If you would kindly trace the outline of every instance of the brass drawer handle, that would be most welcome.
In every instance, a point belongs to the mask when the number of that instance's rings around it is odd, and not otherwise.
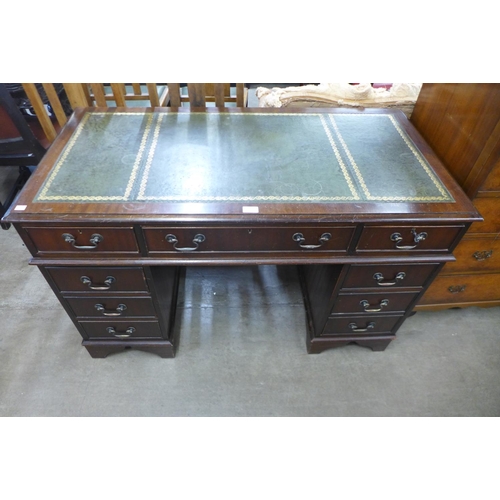
[[[389,306],[388,305],[390,300],[386,299],[382,299],[379,304],[379,308],[372,308],[371,309],[370,304],[367,300],[363,300],[359,303],[364,309],[365,312],[378,312],[382,311],[383,307]]]
[[[488,250],[490,251],[478,251],[473,254],[473,257],[478,261],[482,261],[492,257],[493,250]]]
[[[365,328],[358,328],[357,324],[355,323],[351,323],[347,326],[351,329],[352,332],[366,332],[370,330],[375,328],[375,322],[369,322],[366,326]]]
[[[103,316],[121,316],[122,314],[127,308],[125,304],[120,304],[117,306],[115,311],[107,311],[103,305],[99,303],[95,305],[95,309],[103,314]]]
[[[172,243],[175,250],[182,252],[189,252],[197,250],[199,248],[199,244],[205,241],[206,237],[202,234],[197,234],[192,241],[195,246],[193,247],[177,247],[178,240],[175,235],[171,234],[167,234],[165,239],[168,243]]]
[[[104,286],[98,285],[94,285],[89,277],[85,276],[81,276],[80,280],[84,284],[88,286],[91,290],[96,290],[100,291],[104,290],[108,290],[112,287],[111,286],[116,280],[113,276],[109,276],[105,278],[104,282]]]
[[[460,293],[465,291],[466,287],[466,285],[457,285],[455,286],[450,286],[447,290],[451,293]]]
[[[402,281],[406,276],[407,275],[403,272],[399,272],[395,277],[395,281],[384,281],[384,277],[382,273],[375,273],[373,276],[379,286],[394,286],[398,284],[398,281]]]
[[[103,236],[99,234],[94,234],[90,237],[90,241],[91,245],[85,246],[76,245],[76,238],[71,234],[67,233],[63,233],[62,236],[65,242],[69,243],[75,248],[81,250],[91,250],[96,249],[99,243],[103,241]]]
[[[127,338],[134,334],[136,330],[134,327],[130,327],[126,329],[125,333],[117,333],[114,327],[107,327],[106,329],[107,333],[114,336],[118,338]]]
[[[392,241],[396,242],[395,248],[400,249],[406,250],[416,248],[420,242],[425,240],[428,236],[426,232],[422,232],[417,235],[416,228],[411,230],[415,244],[416,245],[410,246],[399,245],[403,238],[400,233],[393,233],[390,238]]]
[[[292,237],[293,240],[299,243],[300,248],[307,249],[315,249],[320,247],[326,242],[330,240],[332,236],[330,233],[324,233],[320,236],[319,240],[319,244],[313,245],[315,244],[302,244],[306,241],[302,233],[295,233]]]

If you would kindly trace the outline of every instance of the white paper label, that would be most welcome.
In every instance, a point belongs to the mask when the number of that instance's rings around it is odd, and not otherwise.
[[[24,211],[27,207],[27,205],[18,205],[13,209],[16,211]]]
[[[257,206],[243,206],[242,208],[242,212],[245,213],[259,213],[259,207]]]

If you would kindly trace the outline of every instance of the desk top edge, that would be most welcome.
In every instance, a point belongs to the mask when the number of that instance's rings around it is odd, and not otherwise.
[[[16,202],[12,205],[4,220],[12,223],[30,220],[53,220],[61,218],[75,220],[94,218],[101,220],[131,220],[129,218],[149,220],[179,220],[196,218],[210,221],[225,220],[238,218],[244,221],[285,220],[370,220],[391,215],[400,220],[415,218],[442,220],[459,218],[463,220],[474,221],[482,219],[472,204],[425,141],[401,111],[396,109],[296,108],[208,108],[204,110],[179,108],[95,108],[77,108],[68,122],[54,142]],[[86,113],[91,112],[100,112],[111,113],[117,112],[138,113],[150,112],[161,113],[191,113],[201,111],[211,113],[316,114],[320,113],[341,114],[385,114],[393,116],[417,145],[419,149],[456,201],[449,203],[423,203],[407,202],[387,203],[365,202],[361,203],[307,204],[307,210],[303,211],[305,204],[258,204],[259,214],[242,214],[245,203],[200,203],[192,204],[187,211],[186,203],[136,203],[132,209],[129,203],[109,203],[107,209],[103,210],[103,204],[92,203],[80,205],[69,203],[37,203],[32,201],[45,177]],[[24,206],[28,207],[27,211],[18,209]]]

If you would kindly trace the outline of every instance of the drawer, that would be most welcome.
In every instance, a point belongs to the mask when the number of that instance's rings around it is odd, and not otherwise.
[[[491,274],[470,274],[445,276],[440,274],[434,281],[419,301],[417,305],[433,304],[437,303],[442,304],[500,300],[500,274],[493,273]]]
[[[483,198],[479,197],[474,199],[474,204],[477,209],[484,219],[484,221],[482,222],[473,223],[469,231],[473,233],[479,232],[484,233],[500,233],[500,198]]]
[[[377,252],[375,251],[406,252],[437,251],[447,252],[451,249],[465,226],[461,225],[444,226],[365,226],[358,242],[356,252]]]
[[[291,252],[328,252],[345,253],[348,247],[354,231],[354,226],[321,226],[305,228],[300,226],[271,228],[253,227],[237,227],[233,228],[211,227],[144,227],[144,233],[147,247],[149,254],[167,254],[217,252],[247,252],[251,251],[266,252],[282,251]]]
[[[102,297],[98,296],[88,297],[65,297],[66,300],[73,312],[78,317],[119,317],[146,316],[155,317],[156,313],[151,297],[113,297],[108,295]]]
[[[99,321],[89,322],[83,321],[79,323],[83,328],[89,339],[107,339],[122,340],[142,338],[162,338],[161,330],[158,321],[113,321]]]
[[[354,316],[352,317],[335,317],[329,318],[321,336],[342,335],[375,335],[383,333],[390,333],[404,316]]]
[[[470,234],[458,244],[453,253],[457,260],[446,264],[442,272],[447,274],[453,272],[500,272],[500,239],[495,235],[488,237],[480,237],[480,235],[470,235]]]
[[[335,301],[332,313],[366,313],[367,315],[377,313],[399,312],[403,313],[417,296],[419,293],[407,293],[403,292],[395,293],[368,293],[347,294],[340,294]]]
[[[139,254],[139,250],[134,231],[132,227],[82,227],[68,226],[66,227],[24,227],[36,248],[37,255],[64,254],[73,254],[88,257],[99,257],[104,254],[131,255]]]
[[[143,291],[147,292],[148,288],[143,269],[139,267],[49,267],[45,268],[61,292],[95,292],[101,293],[105,291],[116,292],[138,292]]]
[[[342,289],[357,288],[369,288],[374,287],[381,289],[411,287],[424,287],[434,272],[438,269],[440,264],[378,264],[376,265],[351,265],[342,285]]]

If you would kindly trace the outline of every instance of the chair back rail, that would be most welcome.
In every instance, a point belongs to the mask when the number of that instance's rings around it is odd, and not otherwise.
[[[180,84],[176,83],[163,84],[151,83],[64,83],[63,86],[71,108],[84,107],[109,107],[111,103],[119,107],[142,105],[137,101],[146,101],[150,107],[161,107],[165,106],[180,107],[186,102],[192,107],[205,108],[208,103],[214,103],[218,107],[224,107],[229,103],[241,107],[247,106],[247,89],[243,83],[236,83],[236,93],[232,96],[230,83],[187,83],[187,92],[182,92]],[[46,83],[42,85],[54,114],[56,118],[51,117],[35,84],[31,83],[23,83],[23,88],[33,108],[39,123],[49,143],[53,142],[59,131],[67,121],[67,117],[53,83]]]
[[[247,106],[248,94],[244,83],[236,83],[236,96],[231,95],[231,84],[227,83],[187,83],[187,95],[181,92],[181,87],[179,83],[167,83],[170,96],[170,107],[179,107],[188,102],[191,107],[206,107],[206,102],[214,102],[217,107],[225,107],[227,103],[235,103],[237,107],[243,107]]]

